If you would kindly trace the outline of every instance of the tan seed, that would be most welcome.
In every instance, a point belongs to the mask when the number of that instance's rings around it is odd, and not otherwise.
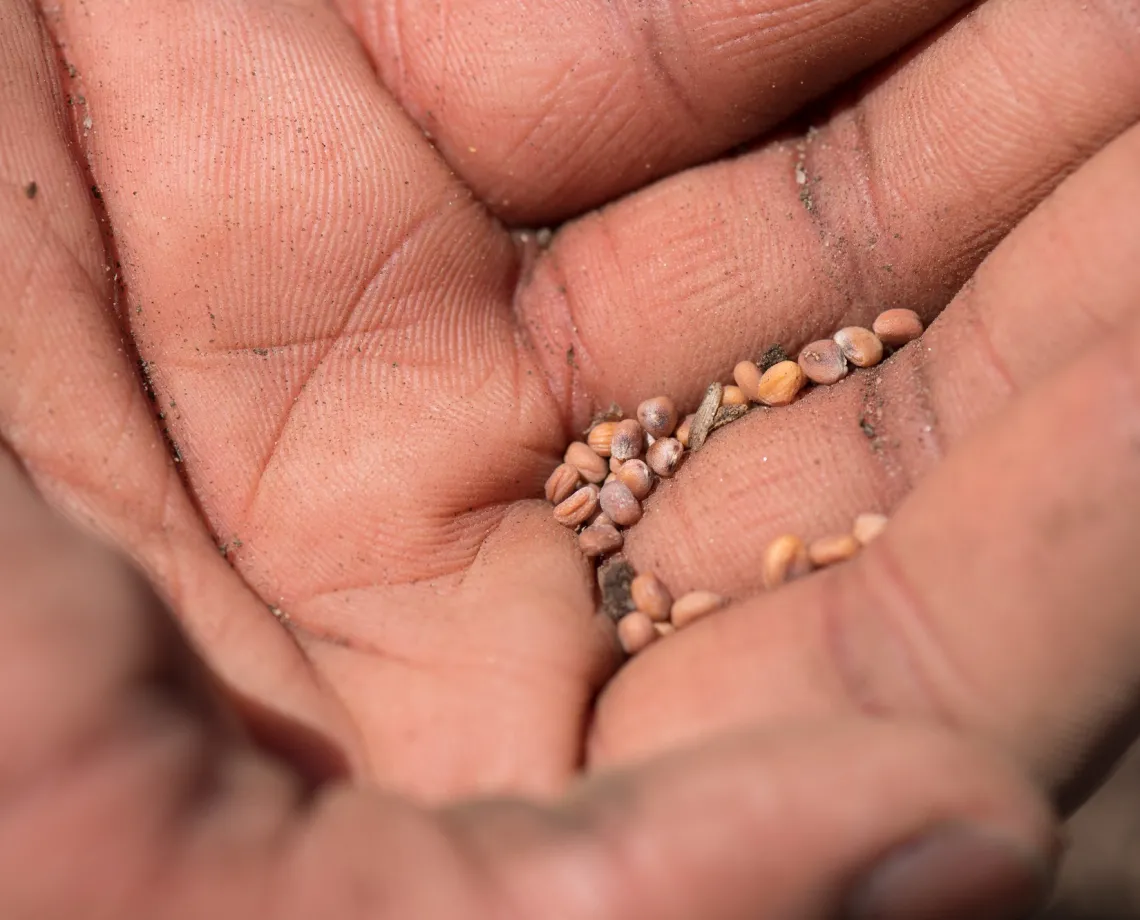
[[[579,536],[579,546],[581,550],[587,557],[592,558],[615,552],[623,546],[623,535],[612,525],[594,523],[582,530]]]
[[[862,546],[853,534],[833,534],[813,540],[808,546],[808,556],[811,563],[815,566],[821,567],[836,564],[847,560],[853,557]]]
[[[689,448],[689,437],[692,424],[695,418],[695,414],[689,414],[683,420],[678,427],[675,433],[675,437],[685,448]]]
[[[649,468],[663,478],[671,478],[681,463],[684,449],[680,441],[674,438],[664,438],[654,442],[649,449],[646,459]]]
[[[650,645],[659,638],[655,625],[647,616],[637,611],[624,615],[617,625],[617,634],[623,650],[629,655],[636,655]]]
[[[579,489],[554,508],[554,515],[557,521],[567,527],[575,528],[589,519],[598,508],[600,491],[597,485],[591,484]]]
[[[745,360],[738,363],[734,369],[733,376],[737,386],[748,399],[755,402],[759,401],[758,389],[762,373],[754,361]]]
[[[647,497],[652,487],[652,474],[645,461],[636,459],[625,462],[617,472],[617,478],[627,486],[635,498],[641,501]],[[649,450],[652,455],[653,446]]]
[[[632,600],[637,609],[646,614],[652,620],[656,622],[664,622],[669,619],[673,601],[672,595],[661,580],[655,575],[651,573],[643,573],[632,580],[630,587]]]
[[[675,628],[680,629],[711,613],[724,606],[726,600],[719,595],[712,592],[697,590],[688,593],[674,601],[671,610],[671,621]]]
[[[556,505],[568,498],[577,488],[580,481],[580,475],[576,467],[567,463],[563,463],[554,470],[546,482],[545,487],[545,496],[547,500]]]
[[[853,528],[853,535],[861,545],[866,546],[881,534],[888,523],[888,519],[885,515],[874,513],[863,513],[856,517]]]
[[[809,343],[800,353],[798,362],[808,379],[817,384],[824,385],[833,385],[845,377],[848,372],[847,360],[839,346],[832,338]]]
[[[601,483],[605,478],[608,472],[608,464],[587,443],[577,441],[570,444],[564,456],[565,462],[575,467],[583,478],[592,483]]]
[[[872,331],[863,327],[851,326],[840,330],[832,337],[848,361],[857,367],[864,368],[874,366],[882,360],[883,354],[883,343]]]
[[[658,622],[654,624],[658,637],[663,638],[669,637],[676,632],[676,628],[672,623],[666,622]]]
[[[608,474],[602,484],[607,484],[617,480],[616,474],[612,472],[608,473]]]
[[[601,457],[605,458],[610,457],[612,438],[618,422],[610,421],[603,421],[593,427],[587,435],[587,444]]]
[[[798,536],[784,534],[770,542],[764,551],[761,563],[761,573],[764,586],[771,589],[779,586],[810,571],[811,565],[806,546]]]
[[[721,407],[732,407],[747,406],[749,401],[742,388],[735,385],[726,385],[724,389],[721,400]]]
[[[895,308],[883,312],[875,320],[872,327],[873,332],[879,337],[883,344],[895,348],[900,347],[920,337],[923,332],[923,324],[921,319],[915,311],[903,308]]]
[[[793,402],[796,397],[806,384],[808,378],[797,362],[790,361],[780,361],[763,374],[759,383],[757,393],[758,401],[770,406],[786,406]]]
[[[673,400],[664,395],[643,401],[637,409],[637,417],[641,425],[648,434],[655,438],[667,437],[673,433],[678,421],[678,413]]]
[[[611,455],[623,462],[642,456],[645,448],[645,433],[639,423],[631,418],[617,424],[611,442]]]
[[[599,497],[599,503],[604,513],[608,515],[615,525],[626,527],[636,524],[642,518],[642,508],[640,503],[625,484],[619,480],[606,484],[601,490]]]
[[[620,468],[624,463],[620,460],[614,457],[610,457],[609,462],[609,469],[611,473],[617,473]]]
[[[588,526],[615,526],[612,520],[603,512],[599,509],[587,522]]]

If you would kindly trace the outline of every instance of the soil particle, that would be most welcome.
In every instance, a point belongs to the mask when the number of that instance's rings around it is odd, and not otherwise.
[[[612,621],[616,622],[635,609],[630,586],[636,574],[628,562],[612,557],[599,567],[597,577],[601,595],[601,609]]]

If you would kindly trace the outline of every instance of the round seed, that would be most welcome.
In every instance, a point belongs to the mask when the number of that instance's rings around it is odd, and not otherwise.
[[[580,476],[577,468],[570,464],[564,462],[552,472],[545,485],[545,496],[547,500],[556,505],[568,498],[577,488],[580,481]]]
[[[853,557],[862,546],[853,534],[836,534],[819,538],[811,542],[808,546],[808,557],[812,565],[822,567],[845,561]]]
[[[570,444],[564,456],[565,462],[575,467],[583,478],[592,483],[599,483],[604,480],[608,472],[608,467],[605,460],[598,455],[587,443],[577,441]]]
[[[603,421],[592,428],[587,436],[587,444],[601,457],[605,458],[610,457],[612,438],[618,423],[611,421]]]
[[[634,611],[623,617],[617,624],[617,634],[623,649],[629,655],[636,655],[658,639],[658,633],[653,622],[644,614]]]
[[[879,536],[889,521],[885,515],[874,513],[863,513],[856,517],[853,528],[853,534],[855,538],[861,545],[865,546]]]
[[[847,362],[838,344],[831,338],[810,343],[801,351],[797,363],[812,382],[822,385],[832,385],[845,377],[848,372]]]
[[[779,586],[810,571],[811,565],[806,547],[799,537],[792,535],[785,535],[776,538],[766,547],[762,559],[761,568],[762,580],[765,587],[771,589]]]
[[[769,406],[785,406],[791,403],[806,384],[807,380],[805,373],[795,361],[780,361],[762,375],[757,390],[757,400]]]
[[[915,311],[903,308],[895,308],[883,312],[875,320],[872,327],[873,332],[879,337],[883,344],[895,348],[900,347],[921,336],[923,332],[923,324],[921,319]]]
[[[627,486],[634,497],[640,501],[647,497],[652,487],[652,474],[650,469],[644,461],[639,459],[634,459],[624,463],[617,472],[617,478]],[[653,446],[648,453],[653,454]]]
[[[673,601],[672,595],[658,577],[649,572],[634,577],[630,586],[632,600],[638,610],[644,613],[652,620],[656,622],[664,622],[669,619]]]
[[[646,459],[649,468],[663,478],[670,478],[679,466],[681,462],[684,450],[681,442],[674,438],[663,438],[655,442],[649,449]]]
[[[883,354],[883,343],[872,331],[863,327],[851,326],[840,330],[832,337],[848,361],[857,367],[864,368],[874,366],[882,360]]]
[[[737,386],[749,400],[759,402],[758,389],[762,374],[756,363],[745,359],[736,365],[733,372],[733,376]]]
[[[699,590],[690,592],[677,599],[673,604],[671,610],[671,622],[675,628],[680,629],[724,606],[726,600],[719,595],[712,592]]]
[[[675,437],[685,448],[689,448],[689,437],[692,424],[695,418],[695,414],[689,414],[682,420],[675,433]]]
[[[617,424],[613,434],[610,447],[612,456],[623,462],[632,459],[639,457],[643,454],[645,446],[645,433],[639,423],[631,418]]]
[[[588,520],[598,508],[600,491],[597,485],[591,484],[578,489],[554,508],[554,515],[556,520],[565,526],[573,528],[578,526]]]
[[[626,485],[619,480],[608,483],[600,490],[599,503],[603,511],[618,526],[628,527],[637,523],[642,518],[642,509],[640,503]]]
[[[579,535],[579,546],[581,550],[587,557],[592,558],[608,554],[616,551],[623,546],[623,536],[613,525],[600,525],[596,523],[585,528]]]
[[[734,385],[729,385],[724,387],[721,399],[721,406],[725,407],[744,406],[748,405],[749,400],[742,388]]]
[[[672,434],[677,424],[678,418],[677,410],[673,400],[668,397],[662,396],[646,400],[640,404],[637,410],[637,417],[641,425],[647,433],[655,438],[667,437]]]

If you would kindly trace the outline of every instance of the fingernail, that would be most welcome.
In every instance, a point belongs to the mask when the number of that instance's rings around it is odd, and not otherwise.
[[[888,853],[855,887],[849,898],[846,917],[851,920],[1022,920],[1041,907],[1050,889],[1051,871],[1046,859],[1016,843],[986,832],[962,826],[945,826]]]

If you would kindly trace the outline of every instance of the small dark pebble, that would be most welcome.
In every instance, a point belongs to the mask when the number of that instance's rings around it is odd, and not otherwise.
[[[756,362],[761,372],[764,373],[776,364],[789,360],[788,356],[782,345],[778,344],[772,344],[762,355]]]
[[[606,561],[598,569],[597,577],[601,595],[601,606],[602,612],[616,622],[636,608],[632,598],[631,585],[636,573],[630,564],[623,560],[614,558]]]
[[[866,418],[860,418],[859,425],[864,435],[868,438],[874,438],[876,435],[875,429]]]
[[[91,191],[96,200],[102,200],[103,198],[101,191],[97,185],[91,185]]]
[[[35,198],[38,192],[38,185],[36,181],[31,181],[25,186],[24,191],[26,196],[29,200]]]

